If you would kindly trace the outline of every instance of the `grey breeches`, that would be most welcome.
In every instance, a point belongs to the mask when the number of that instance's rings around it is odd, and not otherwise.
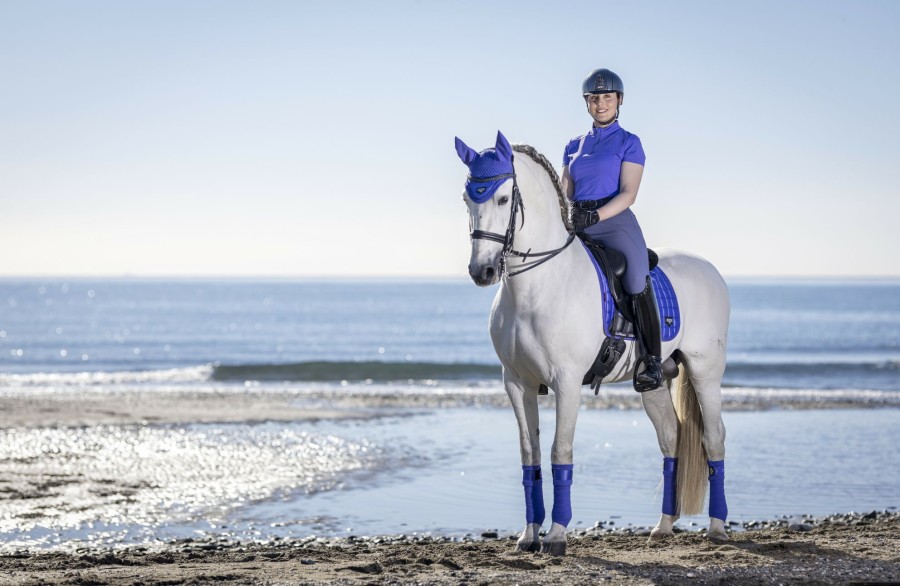
[[[589,238],[624,254],[628,265],[622,282],[628,294],[636,294],[644,290],[649,272],[649,264],[647,248],[641,229],[631,209],[627,209],[611,218],[588,227],[585,232]]]

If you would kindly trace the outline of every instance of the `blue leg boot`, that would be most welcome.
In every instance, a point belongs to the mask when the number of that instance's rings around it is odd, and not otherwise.
[[[663,475],[664,477],[662,506],[662,513],[666,515],[678,516],[676,486],[677,488],[677,458],[669,457],[664,457]]]
[[[553,523],[550,530],[543,540],[541,551],[556,556],[561,556],[565,554],[566,546],[566,528],[572,517],[571,504],[571,487],[573,480],[573,464],[562,465],[552,464],[552,470],[554,489],[554,502],[551,514]]]
[[[677,458],[669,457],[664,457],[663,468],[663,486],[662,515],[657,525],[651,531],[648,542],[658,541],[672,536],[674,524],[679,515],[677,496],[677,468],[678,462]]]
[[[709,469],[709,505],[710,527],[708,533],[709,538],[715,540],[727,540],[728,536],[725,530],[725,522],[727,518],[728,510],[725,496],[724,483],[725,479],[724,460],[717,461],[708,461]]]
[[[522,551],[535,552],[540,549],[539,529],[545,518],[545,510],[543,498],[541,466],[528,466],[522,465],[523,480],[526,508],[526,527],[522,534],[517,542],[517,548]]]

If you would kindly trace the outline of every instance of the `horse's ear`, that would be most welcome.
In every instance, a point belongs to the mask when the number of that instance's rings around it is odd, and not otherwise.
[[[506,160],[512,160],[512,149],[509,142],[502,134],[498,129],[496,144],[496,150],[501,157]]]
[[[477,153],[471,148],[466,145],[462,140],[455,136],[455,145],[457,153],[462,162],[468,166],[476,157]]]

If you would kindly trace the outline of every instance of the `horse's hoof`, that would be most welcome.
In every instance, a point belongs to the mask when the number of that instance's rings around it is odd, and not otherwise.
[[[725,529],[724,521],[717,518],[710,518],[710,525],[707,534],[708,539],[715,541],[728,541],[729,537]]]
[[[533,553],[538,552],[541,548],[541,543],[536,540],[533,541],[529,540],[523,541],[521,540],[517,542],[516,550],[524,552]]]
[[[674,536],[674,533],[670,530],[666,531],[657,527],[652,530],[648,539],[647,544],[651,543],[663,541],[663,540]]]
[[[564,556],[566,552],[566,541],[553,541],[549,542],[545,540],[541,546],[541,552],[553,556]]]

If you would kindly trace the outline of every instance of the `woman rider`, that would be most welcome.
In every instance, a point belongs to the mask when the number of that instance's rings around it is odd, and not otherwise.
[[[642,177],[645,155],[639,138],[621,128],[617,120],[624,93],[624,86],[620,76],[607,69],[596,69],[584,80],[582,90],[588,112],[593,120],[592,129],[586,134],[571,140],[566,147],[563,162],[562,184],[566,194],[573,201],[572,218],[575,229],[581,236],[622,252],[628,261],[623,286],[631,296],[631,304],[645,368],[634,379],[635,389],[640,392],[656,389],[663,383],[660,362],[661,342],[659,318],[649,276],[648,252],[641,229],[630,207],[635,201]]]

